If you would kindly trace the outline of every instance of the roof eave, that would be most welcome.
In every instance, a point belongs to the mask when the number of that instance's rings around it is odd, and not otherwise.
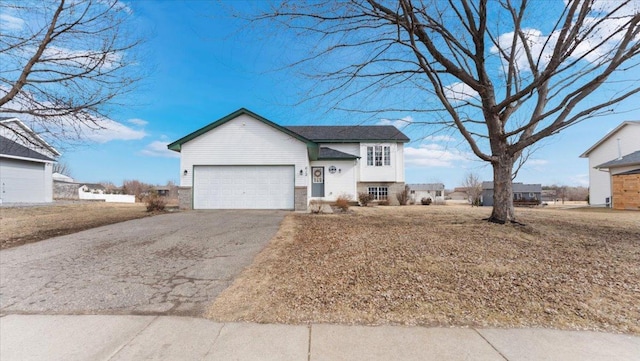
[[[588,158],[589,154],[596,148],[616,133],[622,128],[627,125],[639,125],[640,127],[640,122],[638,121],[624,121],[608,133],[598,141],[592,146],[579,156],[581,158]]]
[[[259,115],[245,108],[241,108],[237,110],[181,138],[167,145],[169,150],[180,152],[182,144],[194,139],[201,135],[242,115],[248,115],[292,137],[306,144],[308,147],[317,145],[316,143],[306,138]]]

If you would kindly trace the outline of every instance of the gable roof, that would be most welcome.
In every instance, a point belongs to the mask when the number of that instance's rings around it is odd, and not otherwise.
[[[542,193],[542,184],[525,184],[517,182],[512,183],[513,188],[513,192],[522,193]],[[482,189],[485,190],[490,189],[494,189],[494,185],[492,181],[486,181],[482,183]]]
[[[36,151],[31,149],[5,137],[0,136],[0,156],[5,156],[10,158],[14,158],[31,160],[49,162],[54,162],[55,160]]]
[[[28,142],[34,142],[39,143],[42,147],[46,149],[50,152],[55,156],[60,156],[61,154],[30,128],[17,118],[13,117],[4,117],[0,119],[0,127],[5,127],[12,131],[16,131],[8,124],[15,124],[24,131],[25,134],[20,136],[25,137],[28,135],[31,139],[28,140]]]
[[[409,138],[394,126],[388,125],[364,126],[366,125],[357,125],[353,126],[286,126],[286,128],[306,138],[319,143],[333,143],[356,142],[385,142],[389,141],[402,142],[409,142]]]
[[[169,144],[168,149],[175,151],[180,152],[183,144],[242,115],[248,115],[278,130],[307,144],[307,146],[318,146],[314,143],[376,142],[387,142],[391,141],[404,143],[409,142],[409,138],[399,130],[393,126],[388,125],[368,126],[281,126],[245,108],[241,108],[232,113],[189,134]]]
[[[420,191],[427,191],[444,190],[445,186],[441,183],[428,183],[426,184],[408,184],[408,185],[411,190]]]
[[[242,115],[247,115],[272,127],[307,144],[309,147],[313,142],[294,132],[252,112],[244,108],[241,108],[226,116],[175,141],[167,145],[168,149],[175,151],[180,152],[182,144],[194,139],[199,136]]]
[[[624,121],[611,131],[608,133],[602,138],[578,157],[583,158],[588,158],[589,154],[595,149],[608,139],[618,132],[618,131],[624,127],[629,125],[633,125],[640,126],[640,121]]]
[[[603,163],[595,167],[596,169],[605,168],[613,168],[618,167],[629,166],[633,165],[640,164],[640,150],[635,152],[628,154],[620,158]]]
[[[342,160],[357,159],[361,157],[357,156],[330,148],[326,147],[320,147],[318,155],[318,160]]]

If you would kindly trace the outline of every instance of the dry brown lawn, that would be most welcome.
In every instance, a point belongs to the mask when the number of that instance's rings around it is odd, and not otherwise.
[[[543,327],[562,329],[586,329],[640,334],[640,212],[601,210],[517,209],[517,216],[527,226],[491,224],[481,219],[489,215],[490,209],[451,205],[437,206],[424,206],[353,208],[351,213],[327,215],[291,214],[284,221],[280,231],[254,262],[211,306],[207,317],[221,321],[246,321],[270,323],[293,323],[392,324],[438,326]]]
[[[143,217],[150,215],[146,210],[145,204],[141,203],[131,204],[95,202],[74,202],[41,206],[17,207],[0,207],[0,250],[53,237],[77,232],[83,230],[105,225]]]

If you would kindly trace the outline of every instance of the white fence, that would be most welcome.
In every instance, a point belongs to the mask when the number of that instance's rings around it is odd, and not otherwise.
[[[79,198],[86,200],[104,200],[105,202],[120,203],[135,203],[135,195],[110,194],[103,194],[97,193],[85,192],[81,189],[79,189]]]

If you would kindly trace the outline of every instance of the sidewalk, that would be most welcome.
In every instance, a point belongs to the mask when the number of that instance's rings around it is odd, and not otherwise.
[[[343,360],[511,360],[640,360],[640,337],[605,333],[549,330],[541,329],[486,329],[385,326],[372,327],[317,324],[300,326],[239,323],[216,323],[205,319],[157,316],[115,316],[93,315],[80,316],[32,315],[7,315],[0,318],[0,361],[33,360],[255,360],[330,361]]]

